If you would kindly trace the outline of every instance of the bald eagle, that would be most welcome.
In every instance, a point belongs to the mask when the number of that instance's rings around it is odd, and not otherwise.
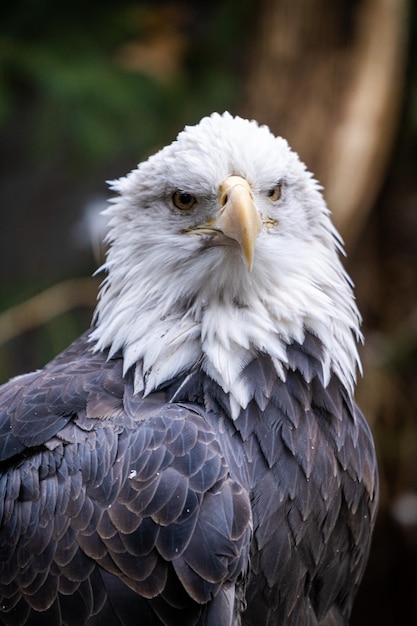
[[[366,421],[353,400],[361,324],[349,279],[340,262],[341,241],[332,224],[318,185],[283,138],[273,136],[267,127],[227,114],[214,114],[180,133],[175,141],[111,185],[116,194],[109,209],[108,253],[103,268],[106,273],[91,329],[41,370],[17,377],[0,388],[0,622],[7,625],[236,625],[339,626],[348,623],[354,597],[365,567],[376,512],[377,474],[373,442]]]

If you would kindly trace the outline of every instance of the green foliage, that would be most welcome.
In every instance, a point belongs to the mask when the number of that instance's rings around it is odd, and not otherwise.
[[[0,100],[0,123],[6,124],[12,116],[20,114],[30,106],[32,116],[33,150],[44,155],[62,151],[70,156],[70,161],[82,163],[86,165],[117,156],[125,151],[139,150],[158,137],[165,106],[172,98],[172,94],[163,86],[143,75],[126,71],[118,67],[109,54],[86,45],[78,46],[75,34],[72,52],[54,38],[44,41],[8,41],[2,48],[2,86]]]
[[[10,5],[4,9],[0,29],[0,129],[22,115],[29,115],[31,121],[28,129],[29,147],[35,158],[54,158],[55,153],[66,163],[85,168],[131,153],[138,158],[153,148],[165,142],[184,121],[193,121],[212,109],[229,108],[238,93],[238,81],[236,77],[236,31],[247,15],[244,2],[236,18],[233,2],[229,1],[199,13],[200,9],[180,3],[112,2],[62,2],[23,0],[18,6]],[[164,56],[157,60],[161,43],[167,48]],[[172,68],[164,67],[168,60]],[[147,54],[153,55],[148,63]]]

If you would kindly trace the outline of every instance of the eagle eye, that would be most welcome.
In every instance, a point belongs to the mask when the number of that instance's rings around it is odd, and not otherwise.
[[[268,189],[267,195],[268,199],[272,202],[276,202],[280,198],[281,194],[281,185],[279,182],[278,184],[269,190]]]
[[[175,191],[172,196],[172,200],[175,207],[181,210],[190,210],[194,206],[196,202],[196,197],[188,193],[180,191]]]

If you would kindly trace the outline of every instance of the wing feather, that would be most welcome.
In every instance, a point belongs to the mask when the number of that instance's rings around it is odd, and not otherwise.
[[[203,609],[199,604],[191,610],[193,602],[208,602],[228,580],[236,586],[247,570],[251,535],[251,513],[248,493],[232,481],[215,433],[203,411],[191,405],[167,403],[162,394],[146,399],[134,397],[130,378],[122,379],[120,359],[106,360],[105,355],[94,355],[83,342],[77,341],[78,351],[71,348],[41,371],[29,376],[25,387],[16,379],[7,385],[4,392],[7,403],[0,425],[0,450],[2,454],[0,477],[0,504],[1,509],[0,549],[6,560],[0,567],[0,609],[6,623],[36,623],[36,611],[43,611],[42,616],[70,624],[86,623],[94,615],[109,615],[122,608],[115,595],[115,577],[124,583],[123,594],[137,593],[148,600],[162,598],[151,610],[154,616],[167,613],[164,607],[179,602],[183,608],[188,603],[194,621]],[[170,588],[182,589],[183,601],[173,600]],[[168,571],[178,582],[168,581]]]

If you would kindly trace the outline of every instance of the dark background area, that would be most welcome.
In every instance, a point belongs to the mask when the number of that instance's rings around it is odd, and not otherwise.
[[[62,2],[21,0],[0,9],[0,381],[43,365],[89,325],[100,277],[90,278],[103,259],[101,211],[109,194],[105,181],[125,174],[147,155],[172,140],[183,125],[197,122],[203,115],[227,109],[269,124],[274,132],[286,136],[308,166],[324,184],[324,192],[347,247],[346,267],[354,279],[366,340],[361,352],[365,371],[356,394],[375,434],[381,473],[381,505],[369,565],[355,605],[351,626],[417,624],[417,279],[417,3],[398,0],[260,0],[199,2],[67,1]]]

